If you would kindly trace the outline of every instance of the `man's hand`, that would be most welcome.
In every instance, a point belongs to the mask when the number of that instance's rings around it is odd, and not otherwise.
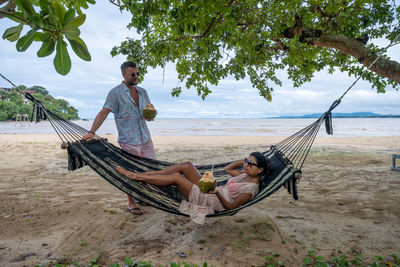
[[[89,141],[93,140],[95,135],[93,132],[89,132],[81,138],[83,139],[81,140]]]

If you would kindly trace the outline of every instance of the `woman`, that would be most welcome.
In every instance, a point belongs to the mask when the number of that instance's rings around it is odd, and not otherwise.
[[[215,190],[208,193],[202,193],[199,188],[199,181],[202,177],[198,170],[192,163],[188,162],[178,164],[171,166],[159,171],[139,173],[128,171],[119,166],[115,169],[131,179],[144,182],[158,186],[166,186],[174,184],[186,199],[182,201],[179,208],[180,212],[190,215],[191,219],[198,223],[204,223],[206,215],[214,213],[214,211],[220,211],[234,209],[246,203],[250,200],[258,193],[259,183],[261,179],[268,174],[270,166],[269,160],[260,152],[253,152],[247,158],[233,162],[225,167],[226,172],[230,174],[234,178],[229,179],[226,185],[222,186],[218,186]]]

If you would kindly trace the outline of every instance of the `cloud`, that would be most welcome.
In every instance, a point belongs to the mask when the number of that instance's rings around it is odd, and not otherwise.
[[[62,99],[68,102],[69,104],[78,109],[87,108],[89,105],[86,103],[77,99],[61,96],[57,96],[54,98],[58,99]]]

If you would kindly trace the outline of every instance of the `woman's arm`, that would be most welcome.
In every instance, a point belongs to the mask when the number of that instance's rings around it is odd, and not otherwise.
[[[251,193],[243,193],[238,196],[233,203],[228,202],[219,192],[219,191],[216,190],[211,193],[215,193],[221,202],[221,203],[226,210],[230,210],[241,206],[242,205],[246,203],[251,199],[252,195]]]
[[[239,168],[244,165],[243,160],[239,160],[231,163],[225,167],[225,171],[233,177],[237,176],[243,173],[243,171],[238,169]]]

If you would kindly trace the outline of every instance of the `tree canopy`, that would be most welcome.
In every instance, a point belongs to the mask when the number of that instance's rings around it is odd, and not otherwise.
[[[128,26],[139,34],[139,39],[129,38],[111,51],[112,55],[122,54],[131,60],[138,62],[141,73],[145,73],[149,67],[165,67],[167,63],[175,63],[179,79],[187,88],[194,87],[203,98],[211,92],[208,86],[217,84],[226,77],[233,76],[237,79],[249,77],[251,82],[259,91],[260,95],[269,100],[274,87],[282,83],[279,77],[286,74],[296,88],[311,80],[316,72],[327,69],[329,73],[341,71],[357,77],[380,56],[374,65],[361,78],[369,82],[379,92],[385,92],[386,86],[391,86],[398,90],[400,81],[400,63],[390,59],[378,44],[377,40],[386,39],[396,44],[400,41],[399,16],[400,9],[394,0],[310,0],[306,1],[290,0],[267,0],[263,1],[249,0],[202,0],[198,1],[170,0],[150,1],[110,0],[110,8],[114,7],[132,13],[132,20]],[[25,51],[33,41],[43,42],[37,56],[48,56],[56,49],[54,64],[57,71],[62,74],[67,74],[71,67],[66,40],[77,55],[85,60],[90,60],[90,54],[80,35],[79,27],[84,23],[85,19],[82,9],[90,8],[88,4],[95,4],[94,0],[0,0],[5,6],[0,9],[0,14],[19,23],[17,26],[7,29],[2,38],[17,42],[16,47],[18,51]],[[19,36],[24,25],[32,29],[24,36]],[[172,94],[178,96],[182,89],[181,85],[172,89]]]

